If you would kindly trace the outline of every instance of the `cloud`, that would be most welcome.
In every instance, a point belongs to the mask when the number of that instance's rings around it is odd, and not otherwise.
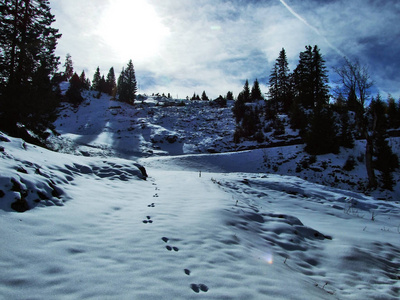
[[[400,27],[396,24],[400,11],[400,3],[394,0],[384,1],[360,0],[351,1],[337,0],[324,1],[310,0],[303,1],[285,0],[245,0],[141,0],[154,8],[154,14],[158,17],[157,21],[167,29],[168,34],[157,46],[157,51],[153,51],[149,43],[138,39],[133,46],[146,48],[156,53],[149,58],[132,57],[142,92],[163,92],[182,97],[205,90],[212,98],[232,90],[236,95],[242,88],[246,78],[251,82],[258,78],[264,93],[270,70],[283,46],[286,50],[289,62],[289,67],[293,70],[298,61],[299,52],[304,50],[305,45],[318,45],[327,62],[328,68],[339,63],[343,55],[370,65],[374,80],[381,91],[400,97],[399,48]],[[98,65],[104,73],[113,65],[117,73],[127,62],[127,57],[118,54],[118,47],[110,47],[97,30],[106,9],[116,1],[106,1],[72,0],[66,1],[56,0],[51,2],[57,19],[55,26],[60,28],[63,35],[58,50],[64,59],[66,52],[71,53],[76,69],[86,68],[91,75]],[[138,28],[131,28],[132,32],[136,30],[146,31],[148,24]]]

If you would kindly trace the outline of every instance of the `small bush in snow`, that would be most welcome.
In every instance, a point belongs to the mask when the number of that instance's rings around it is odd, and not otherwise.
[[[343,167],[343,169],[347,171],[351,171],[355,168],[356,164],[356,162],[354,156],[350,155],[347,159]]]

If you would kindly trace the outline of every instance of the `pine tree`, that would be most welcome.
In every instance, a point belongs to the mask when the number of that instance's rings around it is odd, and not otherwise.
[[[134,67],[131,59],[127,64],[127,68],[122,70],[118,80],[118,88],[119,100],[131,104],[133,104],[136,97],[137,85]]]
[[[290,90],[290,79],[288,63],[285,49],[283,47],[279,54],[279,56],[276,62],[277,69],[278,97],[278,102],[280,102],[282,106],[283,112],[288,112],[291,105],[292,98]]]
[[[252,101],[261,100],[263,99],[262,93],[260,89],[258,80],[256,79],[253,84],[251,91],[251,95],[250,97]]]
[[[69,79],[70,84],[68,89],[66,93],[66,98],[67,96],[68,101],[75,105],[79,105],[83,100],[83,98],[81,95],[82,87],[82,83],[79,76],[75,73],[74,73],[70,80]]]
[[[106,82],[104,75],[101,76],[98,86],[98,89],[99,93],[106,93],[107,89]]]
[[[64,73],[65,80],[68,81],[70,80],[74,73],[73,64],[71,56],[69,53],[67,53],[64,65],[65,70]]]
[[[99,91],[100,93],[100,86],[101,76],[100,69],[101,68],[97,67],[96,72],[94,74],[92,82],[92,89],[95,91]]]
[[[226,100],[234,100],[234,97],[232,92],[230,91],[228,91],[226,96]]]
[[[374,166],[377,170],[381,171],[382,177],[382,187],[385,189],[392,190],[394,183],[392,173],[399,166],[398,157],[393,152],[387,141],[388,135],[387,133],[388,123],[385,113],[386,108],[379,94],[378,94],[376,98],[371,101],[369,109],[369,113],[371,116],[371,125],[373,132],[373,143],[375,160],[374,161]]]
[[[250,102],[250,92],[248,80],[246,78],[246,81],[242,92],[243,98],[243,99],[245,103]]]
[[[320,53],[320,49],[315,45],[312,52],[312,73],[311,73],[313,92],[313,102],[314,106],[324,107],[329,101],[329,88],[328,83],[329,81],[325,64],[325,61]]]
[[[54,54],[58,39],[62,36],[57,29],[50,27],[55,20],[50,10],[49,1],[44,0],[30,1],[11,1],[1,0],[0,5],[0,50],[0,127],[12,134],[16,133],[16,123],[21,122],[25,124],[42,124],[47,127],[51,121],[49,116],[55,108],[56,100],[54,96],[52,83],[49,78],[56,70],[60,59]]]
[[[306,136],[306,145],[305,149],[309,154],[316,155],[331,153],[337,154],[339,151],[339,146],[337,136],[337,131],[332,113],[329,109],[325,108],[315,108],[313,114],[311,118],[311,122],[309,131]]]
[[[233,111],[235,118],[237,123],[241,122],[245,114],[246,107],[246,103],[249,102],[250,98],[250,93],[248,81],[247,79],[246,81],[242,91],[239,94],[234,104]]]
[[[115,68],[111,67],[107,75],[106,82],[105,92],[110,95],[113,96],[115,96],[116,92],[116,79],[114,69]]]
[[[394,98],[390,95],[388,97],[388,106],[387,110],[388,118],[388,127],[391,128],[396,128],[400,127],[400,121],[398,117],[399,115],[399,108]]]
[[[313,63],[313,54],[311,46],[305,46],[306,50],[300,53],[299,58],[299,62],[293,73],[294,95],[298,100],[298,103],[302,105],[306,108],[311,108],[314,106],[313,87],[312,67]]]
[[[203,91],[201,98],[201,100],[206,101],[210,100],[209,99],[208,96],[207,96],[205,91]]]
[[[80,82],[83,89],[87,90],[89,89],[91,84],[90,85],[90,80],[86,78],[86,75],[84,71],[82,71],[82,72],[79,78],[80,78]]]

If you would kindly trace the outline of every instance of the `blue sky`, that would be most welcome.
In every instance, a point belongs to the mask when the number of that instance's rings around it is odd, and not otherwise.
[[[353,59],[359,59],[362,64],[368,65],[376,89],[385,97],[390,92],[397,100],[400,96],[400,27],[397,22],[400,11],[400,1],[394,0],[381,1],[363,0],[305,0],[301,1],[289,0],[98,0],[52,0],[51,5],[57,20],[54,25],[63,35],[56,50],[63,64],[67,53],[71,54],[75,69],[79,73],[84,69],[91,79],[98,65],[105,76],[112,65],[118,74],[129,59],[133,60],[141,93],[165,92],[182,98],[204,91],[213,98],[230,90],[237,94],[247,78],[251,83],[258,77],[263,92],[267,92],[267,82],[270,71],[282,47],[287,51],[290,70],[294,69],[298,61],[299,52],[304,50],[305,45],[318,45],[325,58],[332,80],[335,72],[330,67],[339,65],[343,56]]]

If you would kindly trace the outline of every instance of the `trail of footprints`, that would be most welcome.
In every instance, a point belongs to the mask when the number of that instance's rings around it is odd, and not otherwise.
[[[191,283],[190,286],[191,290],[196,293],[204,292],[208,292],[209,289],[208,286],[202,283],[199,284],[195,283]],[[165,248],[170,252],[178,252],[179,250],[180,249],[176,246],[172,245],[169,244],[170,239],[167,237],[162,237],[161,240],[166,244]],[[149,224],[153,223],[151,216],[147,216],[145,217],[147,218],[142,221],[144,224]],[[190,276],[192,272],[188,269],[184,269],[184,271],[185,275]],[[155,203],[150,204],[146,206],[150,208],[155,208]],[[158,193],[153,194],[153,198],[157,198],[159,197]],[[160,190],[153,181],[153,185],[155,185],[155,190],[158,191]]]

